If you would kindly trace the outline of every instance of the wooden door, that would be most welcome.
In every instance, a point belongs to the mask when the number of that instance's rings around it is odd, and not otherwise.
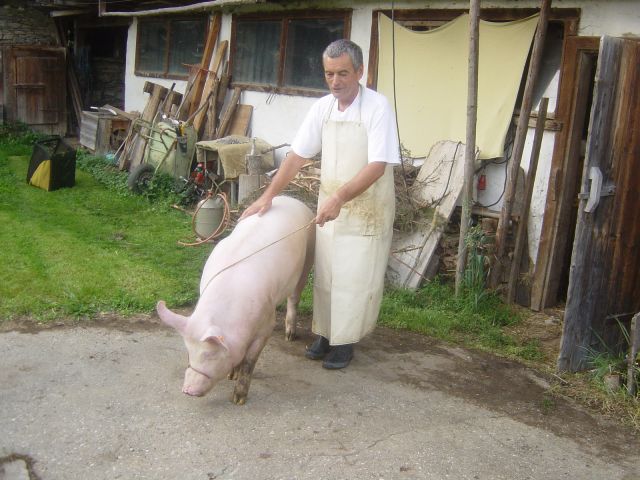
[[[600,47],[586,156],[581,185],[578,217],[573,248],[563,334],[558,365],[560,371],[577,371],[587,368],[590,354],[608,349],[619,350],[626,347],[619,324],[627,325],[632,315],[640,310],[640,41],[620,38],[604,37]]]
[[[5,79],[5,107],[7,111],[7,120],[11,122],[22,122],[41,132],[64,135],[66,128],[66,63],[64,49],[48,47],[11,47],[4,55]]]

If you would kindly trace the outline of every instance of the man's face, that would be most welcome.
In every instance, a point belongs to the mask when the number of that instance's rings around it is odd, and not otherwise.
[[[362,77],[363,73],[363,68],[362,64],[356,71],[353,66],[352,62],[348,54],[346,53],[336,58],[323,57],[323,62],[325,74],[325,79],[330,90],[334,97],[338,100],[341,107],[346,107],[351,104],[357,95],[359,88],[359,81]]]

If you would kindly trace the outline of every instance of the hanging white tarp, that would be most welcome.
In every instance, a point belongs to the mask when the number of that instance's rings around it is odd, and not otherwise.
[[[466,126],[469,17],[465,14],[436,29],[423,32],[413,31],[393,22],[381,13],[379,19],[379,54],[377,90],[386,95],[393,106],[395,90],[397,97],[397,113],[402,144],[415,157],[424,157],[437,142],[447,140],[464,142],[466,138]],[[478,112],[476,143],[482,159],[502,157],[505,137],[511,120],[518,91],[538,19],[536,15],[526,19],[502,23],[481,21],[479,37]]]

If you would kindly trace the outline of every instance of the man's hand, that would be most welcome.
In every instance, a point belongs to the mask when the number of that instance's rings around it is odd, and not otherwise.
[[[315,219],[315,223],[322,227],[327,221],[331,221],[336,219],[339,215],[341,209],[345,202],[341,199],[337,192],[325,199],[325,200],[319,208]]]
[[[248,207],[244,211],[241,216],[239,220],[241,220],[257,213],[260,217],[271,208],[272,203],[272,199],[268,197],[266,198],[260,197]]]
[[[248,207],[243,213],[240,218],[241,220],[257,213],[260,216],[267,212],[271,207],[273,198],[278,195],[295,176],[300,169],[308,160],[297,155],[292,150],[285,158],[273,179],[261,197]]]
[[[322,227],[325,222],[335,220],[338,216],[343,205],[361,194],[383,175],[387,164],[384,162],[371,162],[356,174],[356,176],[337,190],[335,193],[330,196],[319,206],[317,215],[315,219],[315,223]]]

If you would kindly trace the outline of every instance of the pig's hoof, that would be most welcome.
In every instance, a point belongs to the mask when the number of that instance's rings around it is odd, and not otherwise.
[[[231,380],[237,380],[238,376],[238,372],[235,368],[231,370],[231,371],[228,375],[228,379]]]
[[[289,331],[287,330],[285,334],[285,339],[288,341],[293,341],[296,339],[296,335],[295,331]]]
[[[233,396],[232,397],[232,402],[237,405],[244,405],[246,402],[246,395],[241,395],[234,392]]]

